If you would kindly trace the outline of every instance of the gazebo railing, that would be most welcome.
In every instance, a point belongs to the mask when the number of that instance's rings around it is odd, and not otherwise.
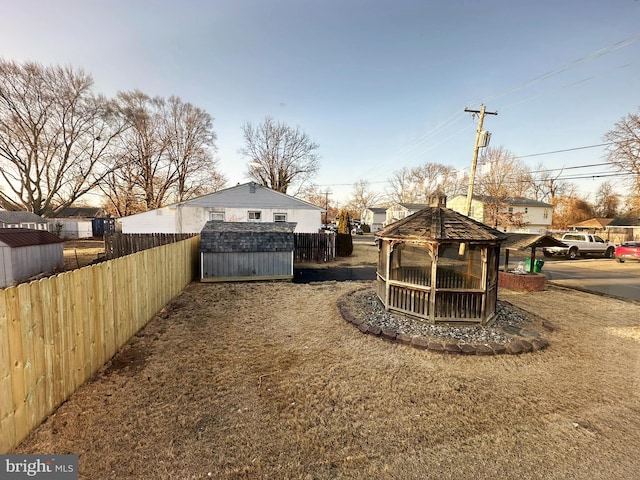
[[[482,308],[484,292],[454,291],[436,291],[435,321],[482,321]]]
[[[430,302],[429,299],[431,293],[430,289],[423,289],[404,285],[400,286],[391,284],[390,291],[389,308],[422,318],[427,319],[429,315]]]

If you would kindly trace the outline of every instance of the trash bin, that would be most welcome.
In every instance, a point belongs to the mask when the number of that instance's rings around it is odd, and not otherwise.
[[[536,273],[541,273],[542,268],[545,262],[542,260],[535,260],[534,265],[533,272]],[[531,259],[527,258],[525,262],[527,272],[530,272]]]

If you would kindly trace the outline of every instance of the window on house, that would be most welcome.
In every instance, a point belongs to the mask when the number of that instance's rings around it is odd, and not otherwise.
[[[508,213],[511,214],[513,213],[513,207],[508,207]]]
[[[543,214],[543,218],[546,218],[544,219],[548,218],[548,209],[544,209]]]
[[[285,213],[274,213],[274,222],[287,222],[287,214]]]
[[[248,216],[247,214],[248,221],[252,221],[256,222],[261,221],[261,211],[248,211]]]
[[[224,217],[224,211],[210,211],[209,214],[209,220],[212,221],[220,221],[224,222],[225,218]]]

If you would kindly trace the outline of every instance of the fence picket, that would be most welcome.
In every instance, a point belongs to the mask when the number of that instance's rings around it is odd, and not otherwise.
[[[0,290],[0,454],[7,453],[28,435],[29,431],[41,422],[77,388],[89,378],[156,313],[194,278],[198,259],[199,236],[171,245],[163,243],[161,247],[15,287]],[[119,250],[111,243],[111,251]],[[153,242],[164,241],[160,237]]]

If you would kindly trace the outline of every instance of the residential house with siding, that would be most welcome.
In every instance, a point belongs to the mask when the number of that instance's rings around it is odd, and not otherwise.
[[[382,228],[386,219],[386,213],[387,209],[384,207],[370,207],[363,210],[361,214],[361,223],[369,226],[372,232],[376,232]]]
[[[542,234],[546,233],[551,226],[552,222],[553,206],[547,203],[521,197],[507,197],[502,202],[504,206],[505,213],[515,215],[520,214],[523,226],[497,224],[497,228],[501,231],[509,233],[519,233]],[[493,203],[490,197],[478,195],[473,195],[469,217],[475,220],[493,227],[495,225],[489,225],[490,222],[488,205]],[[466,214],[466,195],[458,195],[447,201],[447,207],[460,213]]]
[[[4,211],[0,211],[0,228],[22,228],[47,231],[49,228],[49,224],[47,220],[38,215],[31,212],[21,211]]]
[[[384,225],[385,226],[407,217],[427,207],[427,204],[415,203],[398,203],[386,209],[386,213]]]
[[[295,233],[318,233],[321,227],[321,216],[325,209],[305,201],[276,191],[253,182],[249,182],[193,199],[118,219],[122,233],[200,233],[207,221],[234,222],[257,222],[296,223]]]

